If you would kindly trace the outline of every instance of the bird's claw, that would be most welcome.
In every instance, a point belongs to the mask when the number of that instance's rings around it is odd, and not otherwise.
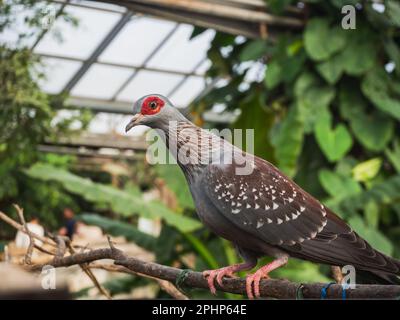
[[[203,275],[206,280],[207,280],[208,286],[212,294],[216,295],[215,280],[221,288],[222,286],[223,288],[223,280],[224,276],[233,277],[234,277],[232,269],[229,267],[224,267],[226,268],[222,268],[213,270],[207,270],[203,271]]]
[[[246,292],[249,299],[260,298],[260,283],[261,279],[269,279],[268,273],[261,269],[259,269],[253,274],[248,275],[246,278]],[[253,287],[254,289],[254,295],[253,292]]]

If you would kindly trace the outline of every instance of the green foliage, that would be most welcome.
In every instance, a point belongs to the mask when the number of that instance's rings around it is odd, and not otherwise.
[[[332,123],[331,114],[328,112],[323,112],[317,120],[315,126],[315,133],[316,139],[321,149],[329,161],[333,162],[338,160],[344,157],[350,149],[353,143],[352,138],[344,124],[340,124],[334,129],[331,128]]]
[[[385,152],[385,154],[395,169],[396,169],[397,173],[400,173],[400,145],[399,140],[396,140],[393,144],[393,149],[387,149]]]
[[[362,91],[367,98],[373,103],[375,107],[388,114],[398,120],[400,120],[400,103],[399,99],[400,93],[400,80],[396,80],[382,69],[375,68],[366,74],[361,84]]]
[[[192,231],[200,227],[200,223],[192,218],[177,214],[159,202],[153,201],[146,202],[141,197],[113,187],[112,186],[93,182],[89,179],[80,177],[65,170],[61,169],[45,164],[38,163],[25,171],[30,177],[47,181],[55,181],[59,183],[69,192],[78,195],[91,202],[97,203],[100,207],[112,209],[116,213],[126,216],[131,216],[135,214],[149,219],[160,218],[164,219],[166,223],[170,224],[183,232]]]
[[[332,27],[329,24],[329,20],[325,18],[315,18],[310,20],[307,24],[304,34],[304,42],[307,53],[312,59],[318,61],[322,61],[327,59],[337,52],[344,48],[346,41],[346,35],[343,29],[337,24]]]
[[[185,178],[181,170],[177,164],[164,164],[162,165],[157,165],[156,170],[157,174],[164,180],[169,188],[173,191],[177,198],[180,206],[183,208],[194,209],[194,204]]]
[[[353,172],[353,176],[356,181],[366,182],[374,178],[378,173],[381,167],[382,163],[382,159],[378,158],[374,158],[363,162],[355,166],[352,171]]]
[[[285,267],[276,270],[271,272],[271,276],[275,278],[290,279],[293,281],[301,283],[314,282],[327,282],[332,281],[322,273],[318,265],[305,261],[297,261],[291,259]]]
[[[20,203],[24,208],[28,219],[35,215],[50,228],[57,228],[60,220],[59,216],[63,208],[68,206],[76,209],[76,204],[72,198],[53,184],[44,183],[30,178],[23,174],[23,170],[39,160],[65,167],[74,162],[73,158],[56,155],[44,155],[38,151],[38,145],[43,143],[45,139],[52,139],[59,135],[68,135],[80,130],[71,130],[71,123],[78,124],[82,130],[87,126],[91,113],[78,111],[71,117],[55,122],[53,120],[56,115],[56,110],[64,107],[65,96],[51,96],[41,91],[38,82],[44,78],[39,57],[35,56],[29,48],[24,47],[24,42],[26,38],[38,36],[43,29],[43,18],[50,18],[46,15],[50,10],[42,9],[56,6],[47,2],[39,2],[31,0],[14,0],[0,2],[0,33],[7,29],[19,30],[16,24],[20,23],[18,15],[24,10],[29,10],[29,14],[24,19],[24,23],[30,28],[22,28],[27,31],[17,35],[18,39],[11,49],[3,41],[0,45],[0,157],[0,179],[2,183],[0,187],[0,207],[7,212],[12,212],[11,203]],[[75,20],[66,13],[61,13],[60,17],[74,24]],[[7,228],[0,228],[0,237],[9,237],[9,233]]]
[[[274,128],[271,132],[271,141],[275,149],[275,156],[279,167],[289,176],[294,176],[297,164],[297,159],[301,151],[303,141],[304,127],[303,118],[298,107],[291,107],[289,110],[285,118],[281,121],[276,123]]]
[[[79,216],[80,220],[86,223],[91,225],[95,225],[99,227],[108,234],[115,236],[123,236],[129,241],[133,242],[142,247],[150,251],[154,251],[156,247],[157,243],[157,238],[156,238],[141,231],[129,223],[124,222],[107,218],[96,214],[83,214]]]
[[[23,203],[29,219],[34,212],[44,222],[52,227],[57,227],[57,216],[61,211],[63,206],[74,206],[72,199],[54,186],[32,180],[22,174],[22,170],[40,159],[49,162],[64,161],[64,165],[73,159],[54,155],[48,158],[38,151],[38,145],[46,139],[51,139],[60,134],[66,135],[72,132],[64,120],[55,124],[51,121],[56,116],[55,99],[42,92],[37,83],[37,79],[43,77],[37,67],[39,62],[28,49],[13,50],[0,45],[0,84],[1,88],[0,101],[0,179],[2,183],[0,187],[0,203],[3,210],[11,211],[11,203]],[[79,112],[78,117],[73,119],[80,121],[83,129],[88,121],[81,121]],[[63,106],[63,98],[56,99],[59,106]],[[8,230],[2,229],[0,233]],[[63,166],[62,162],[57,164]]]
[[[256,153],[275,164],[309,192],[316,196],[345,219],[374,246],[387,253],[399,256],[400,252],[398,227],[400,220],[399,175],[400,169],[400,69],[399,6],[397,1],[386,1],[384,13],[373,10],[371,2],[364,2],[356,9],[356,30],[341,29],[342,5],[361,3],[356,0],[346,1],[338,0],[322,1],[307,1],[308,16],[304,30],[277,34],[274,41],[250,40],[237,44],[231,36],[217,34],[208,55],[213,64],[208,73],[211,78],[228,74],[231,80],[221,89],[213,90],[201,100],[193,104],[193,108],[200,113],[215,103],[224,103],[228,110],[241,109],[239,121],[243,121],[241,128],[256,128],[255,146]],[[238,67],[244,61],[248,66],[251,61],[266,65],[264,81],[250,83],[244,90],[241,86],[247,69]],[[288,4],[296,1],[265,1],[272,12],[282,14]],[[297,270],[306,267],[297,262],[285,269],[285,276],[296,280]],[[232,47],[230,54],[222,59],[216,57],[221,48],[228,45]]]
[[[256,40],[248,43],[241,52],[239,57],[240,61],[242,61],[255,60],[260,58],[264,55],[267,48],[267,45],[265,41],[261,40]]]
[[[321,169],[319,173],[319,179],[322,186],[329,195],[337,200],[345,199],[350,196],[355,194],[359,194],[362,190],[360,185],[354,180],[350,177],[339,173],[330,171],[326,169]]]
[[[232,126],[236,129],[240,129],[244,130],[250,128],[254,128],[254,152],[252,153],[267,159],[272,159],[272,152],[273,150],[268,138],[268,133],[272,125],[273,117],[271,112],[265,112],[265,106],[262,105],[263,101],[262,95],[256,90],[252,96],[248,96],[246,100],[243,100],[239,106],[241,111],[241,114]],[[243,143],[245,147],[249,146],[245,140],[245,133],[243,133]]]
[[[352,131],[356,139],[367,149],[373,151],[382,151],[393,137],[395,122],[389,117],[377,110],[371,110],[368,114],[366,109],[367,103],[363,97],[358,93],[343,88],[340,92],[340,110],[341,116],[349,122]]]

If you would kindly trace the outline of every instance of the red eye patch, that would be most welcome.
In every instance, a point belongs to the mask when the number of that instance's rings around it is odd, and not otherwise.
[[[143,102],[141,110],[141,114],[146,115],[153,115],[159,112],[164,105],[165,103],[163,100],[155,96],[151,96],[147,98],[143,101]]]

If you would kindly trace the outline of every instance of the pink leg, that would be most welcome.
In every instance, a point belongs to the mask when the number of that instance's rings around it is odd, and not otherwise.
[[[224,287],[222,282],[224,276],[233,277],[233,273],[234,273],[245,270],[249,270],[253,268],[256,264],[256,261],[246,261],[246,262],[213,270],[207,270],[203,272],[203,275],[207,280],[209,288],[212,294],[216,295],[216,290],[214,282],[216,281],[220,287]]]
[[[262,267],[259,269],[253,274],[248,275],[246,278],[246,291],[249,299],[254,299],[255,294],[256,299],[260,297],[260,290],[259,285],[262,278],[269,278],[268,273],[286,264],[288,260],[288,256],[283,256]],[[254,286],[254,295],[253,294],[252,285]]]

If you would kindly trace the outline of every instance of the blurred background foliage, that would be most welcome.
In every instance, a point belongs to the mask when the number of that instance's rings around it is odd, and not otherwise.
[[[212,79],[225,79],[221,84],[191,105],[193,120],[201,119],[201,114],[215,105],[223,105],[223,112],[241,110],[231,128],[255,128],[255,153],[276,165],[307,191],[321,200],[340,215],[374,246],[388,254],[400,259],[400,138],[399,133],[400,105],[400,4],[396,1],[384,1],[385,9],[382,13],[372,9],[370,1],[312,0],[302,2],[308,7],[309,16],[303,32],[289,32],[263,40],[251,40],[217,32],[207,55],[212,62],[207,74]],[[82,111],[63,121],[54,122],[56,107],[65,104],[66,96],[50,96],[39,90],[40,60],[27,49],[12,49],[0,44],[0,210],[12,213],[11,203],[23,206],[28,217],[38,216],[47,229],[52,230],[60,226],[62,209],[68,206],[74,209],[86,223],[99,226],[108,234],[121,236],[154,253],[158,262],[179,267],[200,270],[219,267],[239,261],[230,244],[210,233],[197,220],[188,188],[181,172],[176,165],[149,166],[142,163],[130,164],[133,175],[124,178],[115,186],[109,174],[95,174],[75,169],[75,157],[39,153],[37,144],[60,134],[73,135],[85,130],[91,118],[90,112]],[[273,276],[301,282],[330,281],[330,268],[292,259],[287,266],[274,272]],[[155,178],[162,179],[178,200],[173,210],[159,201],[144,201],[143,192],[154,187]],[[124,276],[106,286],[114,293],[124,292],[149,280]],[[345,30],[340,27],[343,16],[340,9],[345,4],[356,5],[356,30]],[[139,217],[163,220],[160,236],[148,235],[137,227]],[[8,1],[1,3],[0,31],[14,21]],[[297,1],[266,1],[273,13],[280,14],[286,6]],[[257,63],[258,81],[246,83],[246,75]],[[12,239],[13,232],[2,224],[0,230],[0,240]],[[38,29],[41,10],[37,10],[29,22],[34,30]],[[204,290],[194,290],[189,293],[192,297],[212,297]],[[33,7],[35,1],[17,0],[22,5]],[[195,27],[193,38],[205,30]],[[73,17],[65,16],[66,21],[77,24]],[[168,297],[161,290],[158,297]],[[204,127],[214,127],[212,123],[205,123]]]

